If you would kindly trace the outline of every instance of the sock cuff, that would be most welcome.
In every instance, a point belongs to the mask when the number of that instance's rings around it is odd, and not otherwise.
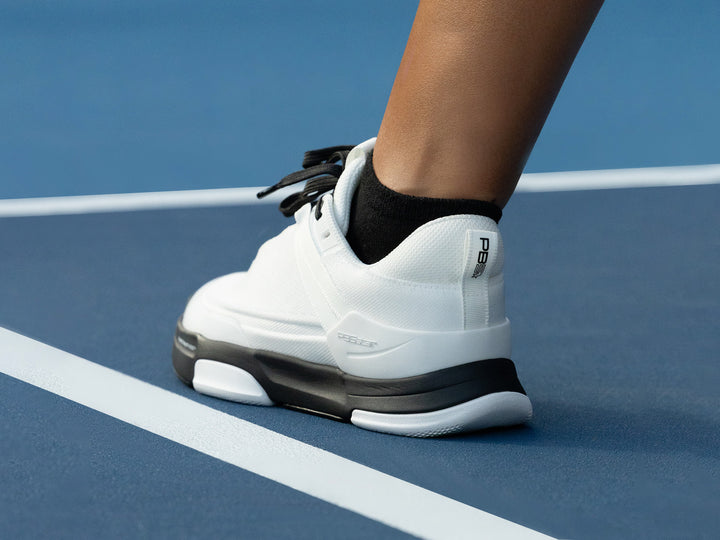
[[[406,220],[408,216],[412,216],[416,220],[424,223],[450,215],[467,214],[485,216],[498,223],[502,216],[502,209],[492,202],[469,199],[453,199],[422,197],[403,194],[390,189],[378,180],[371,159],[362,174],[359,187],[363,192],[363,203],[371,207],[374,212],[389,220]]]
[[[497,223],[502,215],[502,210],[492,202],[464,199],[446,199],[410,196],[396,192],[382,184],[376,175],[370,159],[361,174],[351,205],[350,221],[346,239],[358,258],[366,264],[372,264],[382,259],[418,228],[427,223],[443,217],[455,215],[476,215],[488,217]]]

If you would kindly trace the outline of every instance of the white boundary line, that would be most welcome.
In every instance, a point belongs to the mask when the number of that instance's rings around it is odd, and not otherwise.
[[[619,169],[541,173],[529,173],[522,176],[517,188],[517,192],[536,192],[585,190],[654,187],[685,186],[716,184],[720,183],[720,164],[686,166]]]
[[[258,200],[255,194],[265,188],[237,188],[154,192],[96,195],[50,197],[44,198],[0,199],[0,217],[21,217],[97,213],[201,207],[213,207],[277,202],[283,198],[283,194],[273,194]]]
[[[221,460],[315,497],[416,536],[427,538],[469,538],[538,539],[550,537],[347,459],[216,410],[191,400],[0,327],[0,372]]]
[[[236,188],[97,195],[40,198],[8,199],[0,200],[0,217],[19,217],[78,214],[200,207],[225,206],[276,202],[284,198],[282,193],[273,194],[261,200],[256,199],[256,193],[265,188],[259,187]],[[581,171],[523,174],[517,188],[517,192],[541,192],[628,188],[703,185],[720,183],[720,164],[710,165]]]

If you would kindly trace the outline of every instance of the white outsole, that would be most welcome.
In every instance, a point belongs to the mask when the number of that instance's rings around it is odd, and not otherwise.
[[[416,437],[433,437],[502,426],[514,425],[526,422],[532,417],[532,406],[528,396],[515,392],[497,392],[443,409],[424,413],[394,414],[373,412],[356,409],[352,412],[351,423],[364,429],[397,435]],[[269,406],[274,404],[257,380],[248,372],[232,365],[206,359],[196,360],[194,376],[192,382],[195,390],[203,394],[223,399],[247,404]]]
[[[499,392],[480,397],[448,408],[430,412],[406,414],[389,414],[357,410],[353,411],[351,421],[356,426],[371,430],[398,435],[417,437],[433,437],[502,426],[514,425],[526,422],[532,417],[532,406],[528,396],[515,392]]]
[[[207,359],[198,359],[195,364],[193,380],[193,388],[200,393],[222,399],[254,405],[270,406],[274,404],[262,387],[250,373],[235,366]]]

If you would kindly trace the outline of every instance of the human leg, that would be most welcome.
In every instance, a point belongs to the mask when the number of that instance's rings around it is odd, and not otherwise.
[[[601,5],[603,0],[502,1],[472,0],[422,0],[420,4],[380,129],[373,159],[377,175],[383,184],[399,193],[429,197],[475,199],[493,202],[502,208],[510,198],[531,150],[570,67]]]

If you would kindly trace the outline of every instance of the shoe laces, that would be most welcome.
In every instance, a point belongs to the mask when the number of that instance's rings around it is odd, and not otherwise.
[[[289,217],[306,204],[313,204],[325,193],[334,189],[345,167],[346,158],[353,146],[342,145],[313,150],[305,152],[301,170],[287,175],[275,184],[258,193],[257,198],[262,198],[278,190],[303,181],[307,181],[303,189],[288,196],[280,202],[279,209],[284,216]],[[317,203],[316,208],[316,218],[320,218],[321,204]]]

